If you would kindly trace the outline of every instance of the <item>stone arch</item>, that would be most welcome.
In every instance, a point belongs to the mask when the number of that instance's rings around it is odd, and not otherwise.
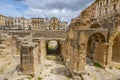
[[[103,33],[93,33],[89,36],[88,37],[88,41],[92,38],[96,38],[94,39],[98,42],[105,42],[106,40],[106,39]]]
[[[112,56],[112,61],[119,62],[120,62],[120,52],[119,54],[120,50],[120,47],[119,49],[120,45],[120,33],[118,33],[115,37],[113,41]]]
[[[120,58],[119,60],[120,56],[119,57],[120,53],[119,55],[120,48],[119,50],[120,44],[120,40],[119,42],[120,36],[120,23],[117,27],[117,29],[115,29],[111,35],[110,34],[109,41],[108,52],[107,61],[107,65],[110,66],[118,68],[120,67]]]
[[[61,49],[59,48],[61,48],[60,41],[58,40],[53,40],[55,39],[51,40],[47,40],[46,43],[47,54],[50,53],[52,53],[53,50],[53,54],[54,52],[54,48],[52,51],[52,49],[50,50],[48,49],[50,41],[51,42],[56,42],[57,43],[56,46],[57,44],[56,48],[57,47],[55,51],[55,53],[60,54],[61,53]]]
[[[100,28],[102,26],[98,23],[93,23],[95,24],[91,24],[90,27],[91,28]]]
[[[102,58],[104,56],[104,54],[101,54],[104,53],[106,51],[106,45],[105,45],[105,42],[106,42],[105,36],[102,33],[94,33],[92,34],[88,37],[88,41],[87,41],[87,54],[86,55],[87,55],[87,63],[91,63],[89,61],[91,61],[93,63],[93,62],[100,62],[100,63],[103,63],[103,62],[101,62],[101,59],[100,58]],[[105,48],[105,50],[103,50],[103,52],[101,51],[101,53],[100,53],[100,50],[102,50],[102,49]],[[100,55],[102,56],[99,58]],[[102,48],[102,47],[104,47]],[[104,61],[105,62],[105,60]]]

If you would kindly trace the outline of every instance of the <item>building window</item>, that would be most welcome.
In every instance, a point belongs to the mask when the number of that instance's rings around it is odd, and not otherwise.
[[[18,20],[18,23],[20,23],[20,20]]]
[[[108,11],[107,7],[106,9],[105,7],[105,13],[109,12]]]
[[[116,10],[116,5],[117,4],[113,5],[113,10]]]
[[[118,2],[118,0],[113,0],[113,3]]]
[[[100,7],[102,7],[102,2],[100,2]]]
[[[55,22],[55,20],[52,21]]]
[[[101,16],[101,10],[99,13],[99,16]]]
[[[106,4],[110,3],[109,2],[109,0],[106,0]]]

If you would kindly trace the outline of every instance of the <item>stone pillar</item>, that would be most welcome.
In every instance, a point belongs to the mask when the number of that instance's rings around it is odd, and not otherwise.
[[[2,44],[2,39],[0,39],[0,44]]]
[[[106,64],[108,66],[110,66],[112,59],[112,46],[114,45],[111,44],[109,45],[108,46],[108,51],[107,55]]]
[[[104,66],[106,66],[106,62],[107,52],[107,47],[106,43],[96,43],[95,47],[94,56],[94,61],[99,63]]]
[[[39,72],[38,66],[39,68],[38,57],[38,48],[37,50],[38,47],[36,43],[33,43],[29,42],[31,43],[22,44],[21,49],[21,64],[22,72],[25,74],[32,76],[37,76],[38,73],[36,72]]]
[[[66,64],[67,66],[70,60],[70,54],[71,56],[70,52],[71,52],[70,46],[71,48],[70,41],[68,39],[66,43],[65,42],[66,46],[65,44],[66,48],[66,57],[65,62],[66,60]]]
[[[46,40],[43,38],[41,38],[40,41],[40,45],[41,57],[41,64],[45,65],[44,64],[44,60],[46,59],[46,53],[47,55],[46,48]]]
[[[73,58],[73,62],[74,60],[73,64],[74,68],[73,71],[74,73],[78,72],[78,70],[79,60],[78,62],[79,58],[78,56],[79,56],[78,52],[78,48],[77,45],[74,49],[73,47],[73,55],[74,53]]]
[[[74,67],[74,56],[73,51],[74,53],[73,48],[72,46],[69,46],[69,49],[70,59],[68,63],[68,65],[70,69],[70,70],[72,73],[73,75]]]
[[[74,39],[71,43],[69,51],[70,51],[70,70],[73,76],[76,76],[78,74],[79,62],[79,52],[78,48],[79,50],[78,46],[78,42],[75,40]]]
[[[86,59],[87,47],[87,40],[88,42],[87,38],[87,34],[86,36],[85,32],[80,32],[79,41],[79,50],[78,54],[79,52],[78,59],[79,57],[78,62],[78,68],[77,73],[80,74],[84,72],[85,70],[86,63]]]
[[[68,54],[67,56],[66,51],[66,47],[67,47],[65,43],[65,40],[63,40],[58,43],[60,43],[60,47],[61,55],[63,59],[65,64],[66,64]]]
[[[37,42],[38,44],[38,60],[41,65],[41,56],[43,55],[41,55],[40,42],[40,38],[33,38],[32,40],[33,42]]]
[[[16,55],[20,55],[21,44],[22,44],[23,39],[18,37],[16,41]]]
[[[17,36],[15,35],[13,36],[12,37],[11,43],[13,48],[12,51],[15,56],[16,54],[16,48],[17,50],[16,45],[17,41],[16,43],[17,39]]]
[[[78,62],[78,68],[77,73],[81,74],[82,73],[85,71],[86,62],[86,58],[87,48],[87,43],[81,43],[79,46],[79,55],[78,59],[79,57]]]

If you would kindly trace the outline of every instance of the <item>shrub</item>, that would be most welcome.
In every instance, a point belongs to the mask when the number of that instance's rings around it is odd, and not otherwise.
[[[94,63],[95,68],[96,67],[103,68],[103,66],[98,63]]]

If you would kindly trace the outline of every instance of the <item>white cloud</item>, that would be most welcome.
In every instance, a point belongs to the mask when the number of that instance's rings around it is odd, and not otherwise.
[[[24,16],[28,18],[35,17],[42,17],[46,18],[46,17],[50,18],[54,16],[61,19],[62,21],[66,21],[70,22],[71,18],[73,18],[79,15],[81,11],[93,2],[95,0],[14,0],[18,2],[15,3],[18,4],[20,2],[19,6],[15,5],[12,5],[8,3],[1,4],[0,2],[0,10],[1,10],[0,12],[5,15],[10,16],[19,17]],[[22,6],[24,5],[28,7],[26,7]]]
[[[70,21],[70,19],[76,16],[80,13],[80,11],[76,11],[72,12],[70,10],[62,9],[63,10],[55,9],[50,9],[52,10],[48,9],[43,9],[33,8],[29,8],[29,9],[25,11],[25,16],[30,17],[45,17],[43,18],[48,17],[49,18],[54,16],[61,19],[61,20],[65,21],[67,21],[65,20]]]
[[[71,18],[73,18],[79,15],[81,11],[93,2],[95,0],[25,0],[25,4],[29,6],[29,9],[25,11],[25,15],[28,17],[47,17],[49,18],[54,16],[59,18],[60,16],[61,20],[65,21],[69,21],[70,23]]]
[[[18,12],[20,11],[17,11],[15,7],[9,4],[1,4],[0,7],[0,11],[1,9],[0,13],[4,15],[11,16],[18,17],[22,16],[22,13]]]

